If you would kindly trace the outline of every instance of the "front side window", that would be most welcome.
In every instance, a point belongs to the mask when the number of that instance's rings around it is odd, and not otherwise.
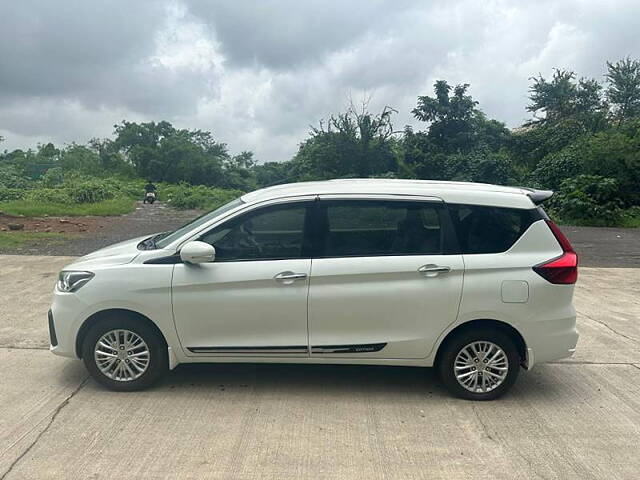
[[[261,208],[233,218],[203,235],[200,240],[213,245],[216,250],[216,262],[233,261],[294,259],[303,257],[304,231],[307,208],[305,204],[298,203]]]
[[[174,241],[191,231],[195,230],[217,217],[238,207],[244,203],[240,198],[238,198],[226,204],[211,212],[204,214],[172,232],[167,232],[158,236],[155,242],[154,248],[164,248]]]
[[[321,257],[399,255],[426,255],[442,253],[442,238],[441,217],[443,210],[441,204],[426,202],[349,200],[347,201],[321,201],[320,217],[325,226],[320,249]]]

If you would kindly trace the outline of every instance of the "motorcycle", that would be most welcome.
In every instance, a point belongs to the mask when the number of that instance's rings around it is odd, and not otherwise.
[[[147,203],[152,204],[155,202],[156,198],[156,194],[153,192],[147,192],[144,197],[143,202],[145,204]]]

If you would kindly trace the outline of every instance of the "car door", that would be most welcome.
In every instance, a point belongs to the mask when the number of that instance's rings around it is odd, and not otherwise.
[[[308,222],[310,202],[302,200],[262,207],[240,213],[197,238],[214,246],[217,252],[214,262],[195,265],[180,263],[175,266],[172,284],[173,308],[176,328],[186,355],[267,356],[308,356],[307,319],[307,299],[311,261],[305,226]]]
[[[395,359],[422,358],[428,355],[441,332],[456,319],[461,295],[464,269],[462,256],[457,251],[451,222],[443,202],[436,199],[420,201],[404,199],[341,199],[321,197],[317,212],[318,224],[322,233],[317,257],[313,261],[309,294],[309,336],[312,356],[360,358],[370,357]]]

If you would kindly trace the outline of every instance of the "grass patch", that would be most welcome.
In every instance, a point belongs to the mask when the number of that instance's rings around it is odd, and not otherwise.
[[[69,239],[74,238],[74,235],[58,233],[40,232],[0,232],[0,249],[13,249],[23,247],[29,247],[41,245],[45,243],[60,243]]]
[[[575,218],[563,217],[552,210],[548,210],[553,220],[560,225],[575,226],[600,227],[635,228],[640,228],[640,206],[635,206],[630,208],[613,211],[608,215],[594,218]]]
[[[623,218],[614,220],[592,219],[553,219],[558,225],[567,226],[601,227],[624,228],[636,228],[640,227],[640,217],[623,217]]]
[[[10,215],[16,216],[21,215],[27,217],[56,216],[103,216],[120,215],[132,212],[135,208],[135,200],[128,198],[116,198],[93,203],[78,203],[74,204],[60,203],[44,203],[30,202],[23,200],[19,200],[4,202],[0,202],[0,211]]]
[[[636,217],[627,217],[623,219],[620,223],[620,226],[626,228],[639,228],[640,226],[640,216]]]

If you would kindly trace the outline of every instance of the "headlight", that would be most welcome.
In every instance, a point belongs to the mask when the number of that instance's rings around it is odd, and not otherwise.
[[[59,273],[59,278],[57,285],[58,290],[62,292],[72,292],[76,291],[88,282],[94,275],[93,273],[86,271],[63,271]]]

